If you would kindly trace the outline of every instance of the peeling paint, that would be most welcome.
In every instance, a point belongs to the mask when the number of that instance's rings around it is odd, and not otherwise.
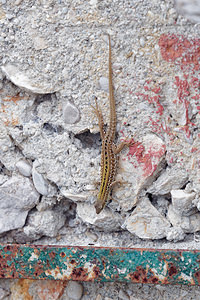
[[[42,279],[65,280],[96,281],[112,281],[159,284],[175,284],[200,285],[200,273],[199,269],[200,255],[200,251],[176,250],[141,249],[119,248],[76,247],[61,246],[0,245],[0,278]]]

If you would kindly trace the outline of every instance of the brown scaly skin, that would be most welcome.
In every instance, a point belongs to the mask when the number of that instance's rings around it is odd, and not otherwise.
[[[95,113],[97,117],[100,131],[100,135],[102,140],[101,165],[101,182],[100,189],[97,200],[95,204],[96,213],[99,214],[105,206],[113,186],[116,183],[115,178],[116,173],[118,156],[117,155],[124,147],[124,146],[132,144],[132,142],[123,142],[116,146],[114,142],[115,138],[116,128],[116,112],[114,95],[113,91],[112,76],[111,51],[111,42],[110,37],[108,34],[109,40],[109,94],[110,114],[110,118],[108,130],[105,133],[104,129],[104,125],[102,113],[97,103],[96,98],[95,100],[96,108],[93,107]]]

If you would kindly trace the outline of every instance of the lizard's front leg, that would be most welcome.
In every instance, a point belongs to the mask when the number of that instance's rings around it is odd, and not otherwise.
[[[132,140],[128,142],[125,142],[127,141],[121,142],[117,147],[114,143],[112,146],[112,149],[114,153],[115,154],[116,154],[120,153],[125,146],[129,146],[133,145],[134,142]]]
[[[116,180],[114,181],[110,184],[110,188],[114,188],[112,187],[117,184],[122,185],[126,184],[129,182],[120,180]]]

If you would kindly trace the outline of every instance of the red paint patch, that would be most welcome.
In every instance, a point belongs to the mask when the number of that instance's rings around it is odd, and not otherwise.
[[[161,54],[163,59],[169,62],[175,62],[175,61],[179,64],[180,64],[181,69],[184,70],[189,66],[190,69],[192,65],[193,70],[197,70],[196,71],[200,69],[199,59],[200,55],[200,39],[193,39],[189,40],[185,38],[182,36],[176,36],[175,34],[169,35],[171,34],[162,34],[158,43],[160,47]]]
[[[148,121],[146,122],[151,125],[150,126],[150,127],[152,131],[152,132],[156,133],[162,137],[164,138],[164,136],[166,133],[169,137],[171,141],[172,140],[174,139],[174,135],[170,127],[166,125],[167,124],[163,121],[162,121],[159,119],[154,120],[150,117]]]
[[[190,110],[194,109],[195,104],[198,112],[200,115],[200,105],[199,101],[200,97],[200,81],[197,73],[200,69],[200,39],[193,39],[189,40],[183,36],[179,36],[167,34],[162,34],[158,43],[162,57],[166,62],[172,62],[178,66],[182,72],[182,76],[175,76],[174,83],[177,90],[177,98],[170,100],[176,105],[182,105],[180,109],[183,109],[183,114],[185,122],[182,126],[178,127],[176,131],[182,132],[185,139],[188,143],[192,143],[192,136],[191,132],[192,128],[195,124],[190,121]],[[153,81],[149,80],[144,84],[144,93],[138,93],[138,96],[142,96],[143,100],[148,102],[149,104],[153,104],[157,109],[156,113],[162,116],[164,112],[163,106],[160,103],[161,96],[160,94],[161,90],[160,86],[156,87],[151,86]],[[153,120],[150,116],[148,122],[153,132],[154,132],[160,135],[164,138],[167,133],[171,141],[176,137],[171,126],[170,118]]]
[[[191,149],[191,153],[193,153],[199,150],[197,149],[199,148],[194,147]]]
[[[128,157],[129,159],[134,156],[136,159],[138,164],[139,164],[143,171],[143,176],[146,177],[153,175],[154,172],[156,171],[158,163],[160,159],[164,154],[166,150],[166,149],[165,145],[163,145],[158,149],[154,149],[154,145],[153,145],[147,149],[145,149],[144,144],[143,146],[141,142],[134,142],[129,148]]]
[[[160,115],[160,117],[163,113],[164,109],[160,102],[161,98],[161,95],[158,94],[162,91],[161,90],[160,86],[156,86],[152,83],[154,82],[148,80],[147,82],[146,80],[146,84],[144,87],[145,92],[149,92],[147,93],[138,93],[135,95],[142,97],[144,101],[148,101],[149,104],[153,104],[153,105],[156,109],[156,113]]]

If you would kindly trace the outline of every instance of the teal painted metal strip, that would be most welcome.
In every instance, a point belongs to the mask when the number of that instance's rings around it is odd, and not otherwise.
[[[139,249],[121,248],[74,247],[62,246],[6,245],[0,245],[0,278],[18,278],[41,279],[66,280],[95,281],[112,281],[159,284],[175,284],[200,285],[200,251],[178,250]]]

